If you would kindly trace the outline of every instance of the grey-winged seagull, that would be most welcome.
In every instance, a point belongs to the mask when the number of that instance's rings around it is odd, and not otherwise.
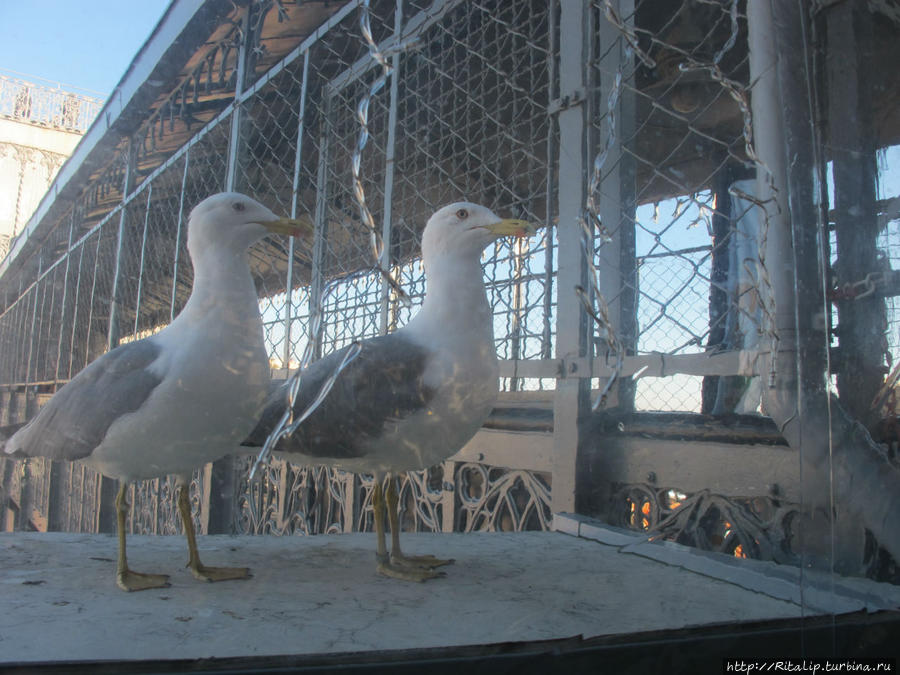
[[[117,585],[129,591],[168,586],[167,575],[139,573],[128,569],[125,549],[126,483],[171,474],[179,475],[178,504],[188,542],[190,569],[196,578],[214,581],[249,577],[248,568],[215,568],[203,566],[198,555],[185,478],[195,468],[234,451],[253,428],[270,387],[270,370],[264,343],[258,299],[247,260],[247,248],[271,232],[295,235],[309,230],[309,223],[281,218],[254,200],[239,193],[222,193],[207,198],[193,209],[189,219],[187,244],[194,268],[194,284],[188,303],[171,324],[153,336],[116,347],[84,368],[42,407],[36,417],[5,442],[4,450],[7,455],[48,457],[57,460],[77,460],[107,476],[122,481],[116,500],[118,540]]]
[[[422,237],[422,258],[426,276],[426,295],[420,310],[408,324],[391,334],[362,341],[360,354],[340,373],[326,398],[293,435],[283,438],[273,449],[290,461],[302,464],[322,464],[375,475],[373,502],[377,540],[377,572],[393,577],[419,581],[441,575],[434,568],[449,562],[430,556],[408,557],[401,554],[396,473],[434,466],[457,452],[475,434],[490,413],[498,393],[498,366],[493,337],[493,315],[486,296],[480,259],[483,249],[501,236],[529,234],[534,229],[525,221],[499,218],[487,208],[462,201],[441,208],[429,219]],[[300,390],[294,405],[295,415],[303,413],[346,354],[347,347],[316,362],[301,376]],[[262,445],[284,412],[287,399],[285,385],[271,395],[263,417],[245,445]],[[391,554],[387,555],[384,528],[385,497],[392,538]],[[390,478],[385,496],[382,486],[385,474]]]

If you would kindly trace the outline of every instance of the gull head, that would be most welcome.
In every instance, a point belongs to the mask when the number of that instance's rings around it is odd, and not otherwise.
[[[309,236],[312,232],[312,223],[308,218],[292,219],[279,217],[270,210],[255,200],[243,194],[232,192],[226,192],[213,195],[205,199],[192,210],[188,223],[188,247],[192,255],[207,249],[225,247],[229,249],[242,252],[270,233],[283,234],[294,236]]]
[[[478,256],[490,243],[503,236],[525,237],[534,233],[535,227],[525,220],[509,219],[502,219],[486,207],[467,202],[457,202],[441,208],[428,220],[422,238],[422,258],[454,252]]]

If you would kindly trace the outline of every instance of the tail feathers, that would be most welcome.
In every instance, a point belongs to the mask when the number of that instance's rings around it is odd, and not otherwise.
[[[27,456],[22,451],[13,452],[12,449],[7,447],[7,442],[17,431],[25,426],[25,423],[19,423],[0,427],[0,452],[4,455],[16,457],[22,457]]]

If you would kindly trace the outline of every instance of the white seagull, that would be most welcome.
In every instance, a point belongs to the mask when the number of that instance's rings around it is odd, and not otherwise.
[[[404,327],[391,334],[362,341],[360,354],[342,371],[320,406],[291,434],[276,444],[273,451],[298,464],[321,464],[375,475],[373,502],[377,540],[377,572],[397,578],[420,581],[442,575],[433,568],[452,562],[430,556],[406,557],[400,550],[396,473],[434,466],[457,452],[476,433],[490,413],[497,397],[499,372],[493,337],[493,315],[486,296],[480,257],[485,247],[504,235],[524,236],[534,230],[526,221],[500,218],[487,208],[462,201],[441,208],[429,219],[422,237],[422,258],[427,278],[425,299],[417,315]],[[349,346],[315,362],[302,376],[294,406],[295,415],[302,414],[343,359]],[[271,395],[264,416],[244,445],[262,445],[286,410],[288,382]],[[392,536],[391,554],[387,555],[384,528],[385,497]],[[386,474],[390,478],[385,496],[381,485]]]
[[[168,586],[168,575],[138,573],[128,568],[125,549],[126,483],[171,474],[178,475],[178,504],[189,546],[189,566],[194,576],[208,582],[249,577],[248,568],[213,568],[204,566],[198,556],[186,481],[192,469],[233,452],[256,424],[270,386],[270,375],[257,296],[247,259],[247,248],[271,232],[295,235],[309,230],[309,223],[281,218],[254,200],[239,193],[222,193],[207,198],[193,209],[189,219],[187,245],[194,267],[193,291],[183,310],[169,326],[153,336],[119,346],[92,362],[56,393],[27,424],[5,442],[4,453],[15,456],[40,456],[78,462],[122,482],[116,500],[118,540],[117,585],[128,591]]]

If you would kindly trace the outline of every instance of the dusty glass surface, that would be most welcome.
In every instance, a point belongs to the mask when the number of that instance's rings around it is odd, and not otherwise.
[[[129,560],[137,569],[168,573],[171,586],[127,594],[115,587],[117,479],[29,446],[29,458],[0,457],[3,661],[218,657],[419,648],[599,636],[883,609],[900,605],[896,368],[900,171],[895,68],[900,20],[886,3],[811,4],[639,0],[283,2],[207,6],[208,22],[193,21],[177,1],[162,22],[191,54],[181,61],[148,43],[144,55],[178,76],[131,83],[149,102],[128,114],[131,126],[91,130],[89,160],[46,200],[0,266],[0,430],[7,437],[108,349],[157,335],[186,307],[195,279],[186,233],[190,210],[214,192],[235,191],[313,227],[309,237],[268,236],[248,248],[262,344],[276,383],[360,340],[404,334],[433,294],[472,291],[463,303],[444,302],[413,347],[400,339],[349,395],[337,383],[322,405],[350,398],[320,434],[349,429],[350,451],[319,452],[319,459],[276,452],[250,474],[267,433],[195,467],[183,490],[205,564],[250,566],[253,578],[202,584],[180,568],[185,549],[175,476],[124,483]],[[424,224],[444,205],[461,200],[534,225],[530,238],[486,238],[469,267],[421,261]],[[473,412],[429,397],[483,354],[467,341],[488,331],[498,362],[496,398]],[[376,520],[385,521],[385,501],[407,553],[456,560],[452,565],[413,561],[429,580],[416,584],[376,560]],[[389,376],[409,389],[444,339],[465,345],[413,400],[387,405]],[[1,90],[0,114],[11,123],[41,125],[23,105],[27,90]],[[457,383],[459,401],[493,371],[489,359]],[[378,443],[384,438],[434,460],[422,467]],[[191,413],[205,416],[215,391],[200,391]],[[375,429],[359,431],[352,420],[370,413]],[[46,634],[40,649],[28,637],[42,625]]]

